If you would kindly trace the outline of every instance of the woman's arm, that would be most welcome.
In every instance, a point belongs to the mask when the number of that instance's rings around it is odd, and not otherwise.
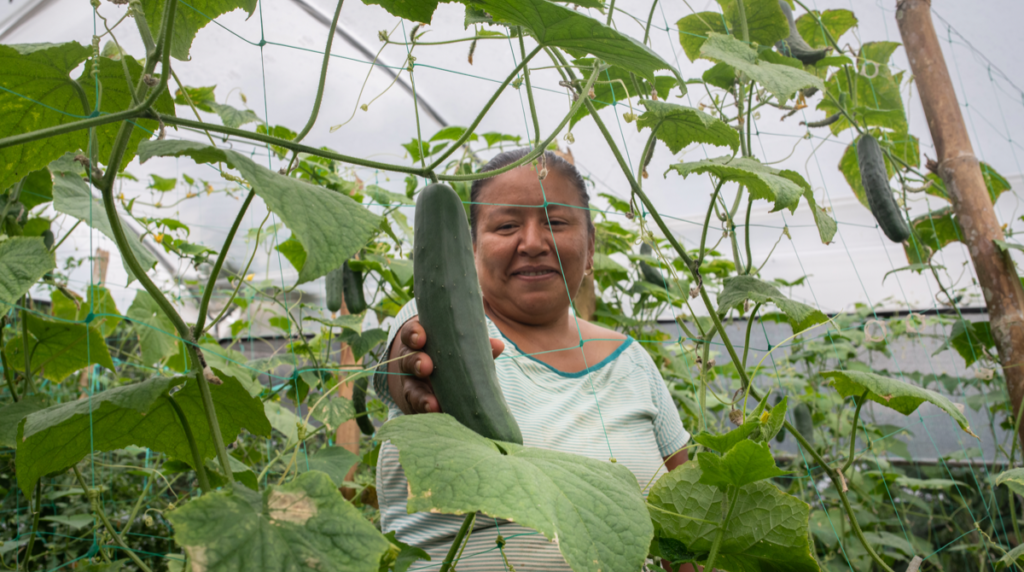
[[[665,462],[665,466],[668,471],[671,471],[688,461],[688,453],[687,449],[683,449],[667,457],[664,457]]]

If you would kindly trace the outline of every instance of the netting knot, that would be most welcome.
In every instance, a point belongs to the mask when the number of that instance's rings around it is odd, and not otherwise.
[[[500,534],[496,537],[495,542],[499,549],[503,549],[506,545],[506,541],[503,536],[502,537]]]
[[[263,48],[267,43],[265,39],[266,38],[260,38],[262,39],[258,42],[257,46]]]

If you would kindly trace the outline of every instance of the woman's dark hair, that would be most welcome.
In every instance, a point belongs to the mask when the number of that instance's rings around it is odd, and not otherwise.
[[[577,189],[582,206],[586,216],[588,232],[593,235],[595,230],[592,221],[589,209],[589,198],[584,180],[575,166],[551,151],[546,151],[536,159],[540,169],[547,168],[549,172],[557,172],[567,179]],[[470,219],[472,237],[475,243],[477,233],[477,224],[480,194],[495,178],[491,177],[473,181],[470,196]],[[532,150],[525,147],[500,153],[489,161],[480,172],[487,172],[501,169],[525,157]],[[528,167],[532,163],[525,163],[518,168]]]

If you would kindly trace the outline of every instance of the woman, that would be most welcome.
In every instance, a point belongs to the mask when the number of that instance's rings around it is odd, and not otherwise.
[[[594,233],[584,181],[573,165],[547,151],[536,168],[527,164],[490,178],[474,181],[471,193],[471,226],[476,267],[494,355],[499,382],[509,406],[522,431],[525,445],[616,461],[633,471],[642,487],[655,476],[686,461],[686,451],[676,454],[689,438],[661,376],[648,354],[631,337],[576,318],[570,311],[571,301],[585,276],[593,272]],[[429,341],[416,317],[415,301],[400,310],[388,340],[390,365],[375,378],[375,390],[389,406],[391,416],[442,411],[428,381],[434,365],[421,350]],[[407,484],[394,446],[387,442],[381,449],[378,463],[377,488],[383,530],[397,532],[398,539],[429,551],[435,569],[444,558],[463,520],[462,516],[406,512]],[[512,523],[480,518],[458,565],[460,572],[505,572],[503,557],[494,547],[497,534],[509,539],[503,551],[517,571],[569,571],[554,542]],[[484,171],[498,170],[525,156],[527,148],[500,154],[484,167]]]

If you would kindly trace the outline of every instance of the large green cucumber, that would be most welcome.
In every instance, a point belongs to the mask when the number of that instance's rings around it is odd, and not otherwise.
[[[787,38],[776,43],[777,50],[784,55],[795,58],[806,64],[813,64],[825,57],[828,52],[828,48],[816,49],[807,44],[798,31],[794,20],[791,8],[786,0],[779,0],[779,5],[788,22],[790,32]]]
[[[856,148],[862,183],[871,212],[886,236],[893,242],[901,243],[910,237],[911,232],[893,196],[881,148],[873,136],[865,134],[858,140]]]
[[[363,279],[362,272],[353,271],[347,262],[342,265],[344,300],[349,313],[354,314],[361,314],[366,310],[367,306],[364,296],[363,287]]]
[[[331,312],[338,312],[342,306],[343,297],[344,269],[340,267],[326,274],[326,283],[325,287],[326,293],[326,307]],[[346,261],[342,266],[348,266]]]
[[[486,438],[523,444],[521,432],[504,398],[497,378],[474,260],[470,231],[461,199],[453,189],[444,184],[432,184],[419,193],[415,213],[414,287],[420,322],[426,334],[425,351],[433,363],[432,386],[442,410]]]

